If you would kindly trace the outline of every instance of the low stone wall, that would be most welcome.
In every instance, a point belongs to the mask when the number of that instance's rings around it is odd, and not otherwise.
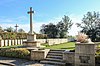
[[[68,40],[66,39],[47,39],[48,44],[51,45],[63,43],[68,42]]]
[[[50,50],[51,49],[45,49],[43,50],[32,50],[31,53],[31,58],[29,59],[34,60],[41,60],[45,59],[47,55]]]
[[[70,63],[70,64],[74,65],[75,56],[75,52],[73,52],[65,51],[63,54],[63,59],[66,63]]]
[[[41,44],[46,43],[47,39],[37,39],[37,42],[38,40]]]
[[[41,44],[45,43],[48,43],[50,45],[58,44],[68,42],[67,38],[63,38],[65,39],[37,39],[37,42],[38,40]]]
[[[68,42],[67,38],[63,39],[37,39],[37,41],[39,41],[41,43],[48,43],[50,45],[63,43]]]

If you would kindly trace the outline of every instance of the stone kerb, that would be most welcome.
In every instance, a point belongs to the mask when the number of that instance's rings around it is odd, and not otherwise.
[[[76,43],[75,46],[75,66],[95,66],[95,44],[93,43]]]

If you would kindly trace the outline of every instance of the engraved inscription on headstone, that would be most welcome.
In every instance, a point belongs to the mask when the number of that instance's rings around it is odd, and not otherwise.
[[[83,63],[89,63],[88,60],[89,62],[90,58],[89,56],[79,56],[80,62]]]

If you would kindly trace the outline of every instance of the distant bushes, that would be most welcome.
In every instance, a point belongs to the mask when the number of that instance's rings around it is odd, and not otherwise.
[[[21,33],[9,32],[1,32],[0,35],[2,38],[3,39],[26,39],[28,34],[29,33]],[[37,39],[42,39],[47,38],[47,35],[45,34],[35,34],[37,35]]]
[[[27,49],[23,48],[17,48],[13,49],[15,48],[11,48],[9,49],[1,49],[0,52],[0,56],[10,57],[21,58],[26,58],[30,53]]]

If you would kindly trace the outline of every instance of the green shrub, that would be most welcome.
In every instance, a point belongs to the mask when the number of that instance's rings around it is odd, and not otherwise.
[[[0,52],[0,56],[12,57],[19,58],[26,58],[30,53],[27,49],[23,48],[12,48],[8,49],[1,49]]]

